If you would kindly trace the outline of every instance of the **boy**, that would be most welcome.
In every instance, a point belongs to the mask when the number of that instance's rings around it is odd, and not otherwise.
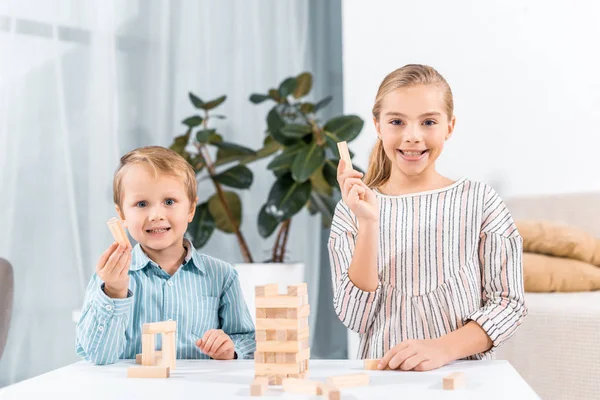
[[[238,281],[238,274],[229,264],[196,251],[184,235],[195,214],[197,184],[194,171],[186,161],[176,153],[163,147],[150,146],[134,150],[123,156],[114,177],[113,188],[116,210],[132,237],[139,243],[133,248],[113,243],[101,256],[88,286],[80,320],[77,326],[77,354],[96,364],[109,364],[121,359],[131,359],[141,352],[141,330],[144,323],[171,320],[177,321],[177,359],[216,359],[221,360],[252,358],[255,347],[254,327]]]

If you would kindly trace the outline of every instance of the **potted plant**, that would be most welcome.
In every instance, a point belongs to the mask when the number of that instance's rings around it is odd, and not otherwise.
[[[331,102],[331,96],[314,103],[305,100],[312,87],[312,74],[305,72],[297,76],[284,79],[276,89],[272,88],[265,94],[251,94],[250,101],[255,104],[267,101],[275,103],[266,116],[267,127],[263,147],[257,151],[226,141],[210,124],[211,120],[223,116],[211,114],[213,110],[226,100],[224,96],[206,103],[190,92],[190,100],[203,114],[188,117],[182,123],[188,127],[186,133],[176,138],[171,147],[190,162],[197,174],[203,174],[213,182],[216,193],[198,204],[195,217],[187,231],[197,249],[203,247],[215,229],[236,235],[245,262],[236,266],[249,307],[253,307],[253,290],[256,285],[275,282],[283,286],[304,280],[304,266],[303,262],[287,263],[285,258],[292,218],[306,206],[311,215],[320,214],[323,226],[330,226],[337,199],[336,193],[339,189],[336,177],[339,158],[337,142],[354,140],[359,134],[364,124],[360,117],[353,115],[342,115],[323,122],[318,117],[319,112]],[[273,157],[266,168],[274,174],[275,180],[258,217],[258,233],[265,238],[276,235],[270,258],[264,262],[255,261],[240,229],[242,210],[240,198],[234,191],[224,190],[223,185],[238,190],[248,189],[252,185],[253,175],[247,164],[266,157]],[[211,160],[209,147],[217,148],[216,158]]]

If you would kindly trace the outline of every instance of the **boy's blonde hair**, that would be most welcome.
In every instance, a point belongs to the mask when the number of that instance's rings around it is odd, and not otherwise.
[[[433,85],[438,87],[444,92],[445,110],[449,120],[453,117],[453,98],[451,88],[443,77],[433,68],[429,66],[416,64],[408,64],[388,74],[382,82],[378,90],[372,112],[374,118],[379,121],[383,98],[388,94],[396,89],[421,85]],[[376,188],[387,182],[391,173],[391,162],[385,153],[381,140],[378,140],[370,156],[369,163],[364,182],[370,187]]]
[[[113,193],[114,203],[122,209],[122,196],[123,192],[121,182],[126,165],[139,164],[149,165],[157,176],[161,173],[176,176],[182,179],[183,184],[187,189],[187,194],[193,208],[195,207],[197,192],[197,185],[195,173],[191,166],[181,155],[170,149],[159,146],[146,146],[131,151],[124,155],[120,160],[120,164],[114,175],[113,186]]]

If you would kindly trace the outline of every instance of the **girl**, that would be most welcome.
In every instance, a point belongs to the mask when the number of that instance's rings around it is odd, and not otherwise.
[[[380,359],[379,368],[425,371],[435,369],[457,359],[492,359],[495,349],[508,339],[522,322],[527,313],[523,298],[522,255],[522,239],[507,208],[496,192],[485,184],[462,178],[454,181],[436,172],[435,163],[455,127],[452,92],[444,78],[433,68],[421,65],[407,65],[387,75],[379,88],[372,112],[378,137],[364,181],[361,173],[350,169],[345,172],[345,161],[340,161],[337,176],[343,197],[336,208],[329,240],[329,249],[334,286],[334,306],[339,317],[346,326],[360,334],[359,357]]]

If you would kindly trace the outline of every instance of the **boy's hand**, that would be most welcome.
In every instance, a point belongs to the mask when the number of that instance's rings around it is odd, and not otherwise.
[[[235,353],[234,348],[234,344],[230,337],[223,331],[219,329],[212,329],[205,332],[204,336],[195,343],[201,351],[213,359],[218,360],[229,360],[234,359]]]
[[[104,283],[104,290],[107,296],[114,298],[126,298],[129,284],[129,268],[131,260],[131,249],[129,246],[121,245],[115,242],[102,254],[96,267],[96,272],[99,277]]]
[[[387,365],[391,369],[422,371],[433,370],[442,367],[450,361],[446,351],[442,343],[439,339],[423,339],[421,340],[406,340],[395,346],[387,352],[381,360],[378,366],[379,369],[385,369]]]

